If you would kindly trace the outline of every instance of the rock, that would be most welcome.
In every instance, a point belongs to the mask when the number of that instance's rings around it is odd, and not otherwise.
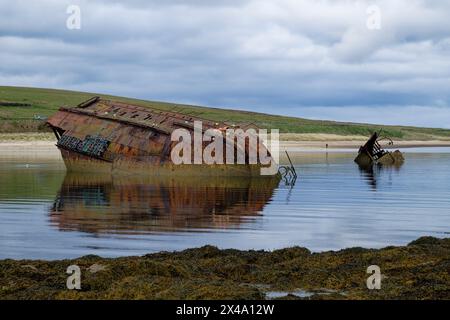
[[[22,268],[25,268],[30,269],[34,271],[38,271],[38,270],[35,266],[27,264],[28,265],[23,265]]]
[[[91,273],[95,273],[106,270],[107,268],[107,266],[99,264],[95,264],[91,265],[88,269]]]

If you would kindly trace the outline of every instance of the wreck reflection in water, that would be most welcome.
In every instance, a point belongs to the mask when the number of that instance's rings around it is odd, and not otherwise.
[[[240,181],[166,180],[143,181],[139,179],[91,176],[67,176],[62,161],[47,159],[47,149],[44,158],[31,155],[9,155],[2,150],[0,156],[0,258],[29,259],[57,259],[74,258],[89,254],[110,257],[137,255],[211,245],[226,248],[271,250],[293,246],[307,247],[312,251],[325,251],[353,247],[379,248],[391,245],[404,245],[422,236],[447,237],[450,225],[450,147],[435,150],[405,150],[406,160],[400,170],[393,168],[373,168],[373,173],[361,171],[353,160],[355,151],[321,153],[315,152],[299,152],[290,154],[299,177],[294,186],[286,186],[282,183],[244,179]]]
[[[400,163],[386,166],[378,164],[366,165],[362,165],[358,164],[359,169],[363,179],[367,181],[373,191],[376,191],[379,179],[382,174],[388,174],[388,175],[394,171],[399,172],[403,164],[403,162]]]
[[[50,222],[61,230],[80,231],[99,234],[110,233],[141,233],[187,231],[193,231],[197,229],[238,228],[241,223],[251,221],[258,217],[266,204],[270,202],[279,180],[275,178],[238,178],[166,177],[112,176],[108,174],[102,175],[84,175],[67,173],[50,213]]]

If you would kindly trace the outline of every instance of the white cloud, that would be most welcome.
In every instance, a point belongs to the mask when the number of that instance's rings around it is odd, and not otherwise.
[[[424,116],[430,107],[444,115],[450,106],[450,19],[450,3],[420,0],[376,1],[286,0],[208,1],[204,0],[178,1],[103,1],[71,0],[11,1],[0,0],[0,62],[0,84],[52,87],[127,95],[143,98],[232,107],[302,116],[307,108],[322,106],[339,111],[348,120],[358,120],[362,105],[368,110],[375,107],[398,108],[417,106],[416,114],[422,114],[415,120],[406,116],[397,118],[398,123],[437,126],[446,126],[449,122],[441,117],[428,118]],[[77,4],[81,7],[82,30],[66,30],[67,9],[68,4]],[[366,6],[375,4],[381,9],[381,30],[368,30],[366,26]]]

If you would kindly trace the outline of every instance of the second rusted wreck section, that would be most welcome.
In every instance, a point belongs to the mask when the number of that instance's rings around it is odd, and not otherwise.
[[[374,132],[364,145],[360,147],[357,157],[355,158],[355,162],[362,166],[368,166],[373,164],[388,165],[400,165],[404,162],[404,158],[402,154],[399,150],[392,152],[385,150],[381,147],[380,142],[382,140],[389,140],[389,144],[392,145],[393,144],[392,140],[386,137],[380,137],[380,133]]]
[[[171,112],[102,99],[97,96],[74,107],[61,107],[57,113],[48,119],[47,123],[53,130],[58,140],[57,145],[61,152],[68,171],[99,172],[133,172],[155,174],[211,175],[254,176],[260,175],[260,168],[264,166],[260,162],[254,163],[248,161],[248,155],[252,151],[259,155],[260,148],[265,148],[264,144],[259,141],[256,148],[249,143],[247,139],[244,145],[246,160],[244,164],[229,164],[225,161],[221,164],[174,164],[171,158],[171,151],[178,142],[171,139],[171,135],[174,130],[180,128],[185,129],[194,136],[194,121],[201,121],[203,133],[209,129],[216,129],[223,133],[223,145],[224,151],[229,140],[226,136],[226,130],[231,127],[246,130],[249,126],[215,122],[188,115],[175,112]],[[201,142],[202,153],[208,143]],[[239,149],[239,145],[234,145],[234,153]],[[192,153],[196,150],[193,144]],[[270,158],[270,153],[265,149]]]

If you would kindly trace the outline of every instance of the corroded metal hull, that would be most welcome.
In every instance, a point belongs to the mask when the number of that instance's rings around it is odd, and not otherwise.
[[[171,135],[174,130],[181,128],[194,135],[194,121],[201,121],[203,131],[214,129],[223,133],[223,145],[224,151],[229,140],[225,134],[225,130],[231,126],[225,123],[219,123],[180,113],[170,112],[101,99],[95,97],[73,108],[61,107],[57,113],[48,119],[47,123],[53,130],[58,140],[57,146],[60,150],[68,171],[96,172],[124,172],[142,174],[163,175],[167,174],[188,175],[209,175],[254,176],[260,175],[260,170],[263,166],[260,161],[253,163],[247,160],[242,164],[174,164],[171,158],[171,151],[178,142],[171,139]],[[259,139],[256,147],[246,142],[244,147],[235,145],[233,139],[234,153],[240,151],[247,155],[253,152],[260,155],[262,150],[270,155],[263,143]],[[250,126],[233,124],[233,128],[240,128],[244,130]],[[208,143],[200,141],[201,153],[206,147]],[[197,146],[192,143],[192,154]]]
[[[393,144],[392,140],[386,137],[380,138],[379,134],[376,131],[359,150],[357,157],[353,160],[359,165],[365,167],[370,166],[374,164],[385,165],[400,165],[404,162],[404,158],[402,154],[399,150],[392,152],[385,150],[382,148],[379,142],[384,139],[388,139],[391,145]]]
[[[60,148],[63,160],[68,171],[75,172],[90,172],[101,173],[122,174],[141,175],[143,174],[161,176],[167,175],[188,176],[253,176],[255,177],[260,175],[260,170],[261,166],[257,165],[238,165],[240,164],[228,165],[224,164],[218,165],[194,164],[186,165],[175,165],[170,162],[161,162],[150,159],[146,160],[141,158],[134,159],[131,157],[124,157],[118,158],[112,161],[107,161],[87,156],[64,148]]]

